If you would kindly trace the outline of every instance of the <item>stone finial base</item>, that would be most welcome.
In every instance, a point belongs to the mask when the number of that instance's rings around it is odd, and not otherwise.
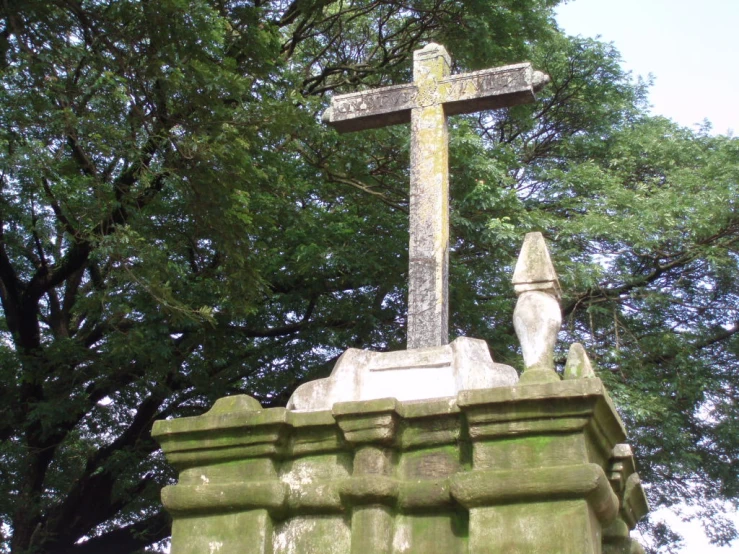
[[[391,397],[404,401],[451,397],[456,396],[461,390],[513,386],[518,380],[517,372],[511,366],[494,363],[485,341],[461,336],[448,345],[389,352],[376,352],[349,348],[338,360],[330,377],[309,382],[300,386],[290,398],[287,408],[296,411],[312,411],[329,410],[336,402],[368,400]]]
[[[260,409],[254,400],[244,396],[219,401],[212,411],[199,417],[157,422],[153,432],[170,462],[179,470],[179,484],[164,488],[161,499],[173,518],[172,554],[256,552],[266,554],[457,554],[553,552],[579,554],[620,553],[631,542],[627,533],[648,509],[628,446],[621,444],[626,432],[599,379],[591,378],[544,384],[464,391],[453,397],[419,402],[400,402],[391,398],[338,403],[330,410],[302,413],[279,408]]]
[[[524,360],[524,371],[521,377],[521,383],[541,383],[554,382],[560,379],[554,368],[554,349],[562,319],[559,301],[561,290],[543,235],[539,232],[527,233],[516,264],[512,280],[515,292],[518,297],[513,316],[514,328],[519,339]]]

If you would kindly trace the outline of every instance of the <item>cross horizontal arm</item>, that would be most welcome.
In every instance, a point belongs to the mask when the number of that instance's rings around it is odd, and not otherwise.
[[[549,81],[548,75],[533,70],[529,62],[451,76],[451,60],[445,48],[438,44],[431,43],[413,53],[413,83],[381,88],[332,97],[330,108],[323,113],[323,121],[343,133],[411,122],[409,215],[410,223],[409,243],[408,350],[448,344],[449,190],[447,116],[535,102],[535,93]]]
[[[491,109],[496,109],[534,102],[536,93],[550,80],[547,75],[538,71],[534,71],[530,63],[522,63],[513,65],[450,76],[439,82],[439,101],[443,104],[446,115],[466,114]]]
[[[357,92],[333,97],[331,101],[331,107],[326,110],[322,116],[323,122],[332,126],[339,132],[351,132],[405,123],[409,123],[411,119],[411,110],[414,106],[417,90],[416,86],[412,84],[404,85],[390,86],[377,89]]]
[[[419,98],[417,87],[413,84],[393,86],[332,97],[331,107],[324,112],[323,121],[342,133],[382,127],[410,122],[410,109],[430,104],[442,104],[446,115],[466,114],[488,109],[508,107],[535,101],[535,93],[550,80],[545,74],[533,70],[530,62],[451,76],[439,81],[436,94],[429,98]]]

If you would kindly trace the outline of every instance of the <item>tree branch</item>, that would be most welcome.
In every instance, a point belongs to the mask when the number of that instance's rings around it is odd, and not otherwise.
[[[53,554],[99,554],[103,551],[107,554],[131,554],[138,551],[147,546],[167,538],[171,532],[171,518],[162,510],[154,515],[133,524],[111,530],[99,536],[91,538],[81,543],[55,549]]]

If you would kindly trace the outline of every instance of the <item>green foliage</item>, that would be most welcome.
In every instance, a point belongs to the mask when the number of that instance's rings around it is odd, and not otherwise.
[[[200,414],[219,397],[243,391],[268,406],[283,405],[298,383],[329,373],[335,358],[347,347],[398,349],[405,343],[409,130],[403,126],[340,136],[319,123],[329,93],[408,81],[412,52],[430,39],[445,43],[460,71],[529,59],[553,77],[536,104],[451,120],[452,242],[452,334],[485,338],[497,360],[520,363],[511,317],[514,301],[509,281],[522,236],[533,229],[546,233],[565,289],[563,347],[574,340],[585,343],[628,423],[653,504],[693,503],[711,517],[722,503],[739,499],[736,400],[739,319],[737,315],[737,140],[684,129],[644,114],[645,85],[624,74],[613,46],[563,36],[552,23],[553,0],[300,2],[15,0],[0,9],[0,382],[0,552],[134,553],[168,537],[168,520],[158,505],[158,489],[173,478],[148,434],[154,419]],[[719,544],[733,538],[735,531],[714,517],[707,530]],[[655,545],[675,544],[668,530],[655,527]]]

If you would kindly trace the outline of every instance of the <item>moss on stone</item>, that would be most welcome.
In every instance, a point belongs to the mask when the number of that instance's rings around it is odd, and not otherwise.
[[[157,432],[169,460],[181,470],[179,484],[163,490],[163,500],[174,517],[173,554],[246,551],[276,554],[322,552],[434,554],[566,552],[598,554],[600,526],[615,515],[619,502],[614,493],[616,485],[624,500],[620,516],[630,528],[645,509],[628,451],[614,447],[622,438],[622,426],[598,379],[460,394],[458,404],[447,399],[409,405],[390,399],[338,404],[333,411],[304,414],[277,409],[239,410],[249,402],[232,401],[224,412],[163,424]],[[637,547],[628,540],[627,533],[606,533],[605,552],[618,554]],[[522,521],[542,537],[534,539],[523,533]],[[605,478],[604,467],[615,477],[612,484]],[[585,541],[573,529],[591,536]]]

